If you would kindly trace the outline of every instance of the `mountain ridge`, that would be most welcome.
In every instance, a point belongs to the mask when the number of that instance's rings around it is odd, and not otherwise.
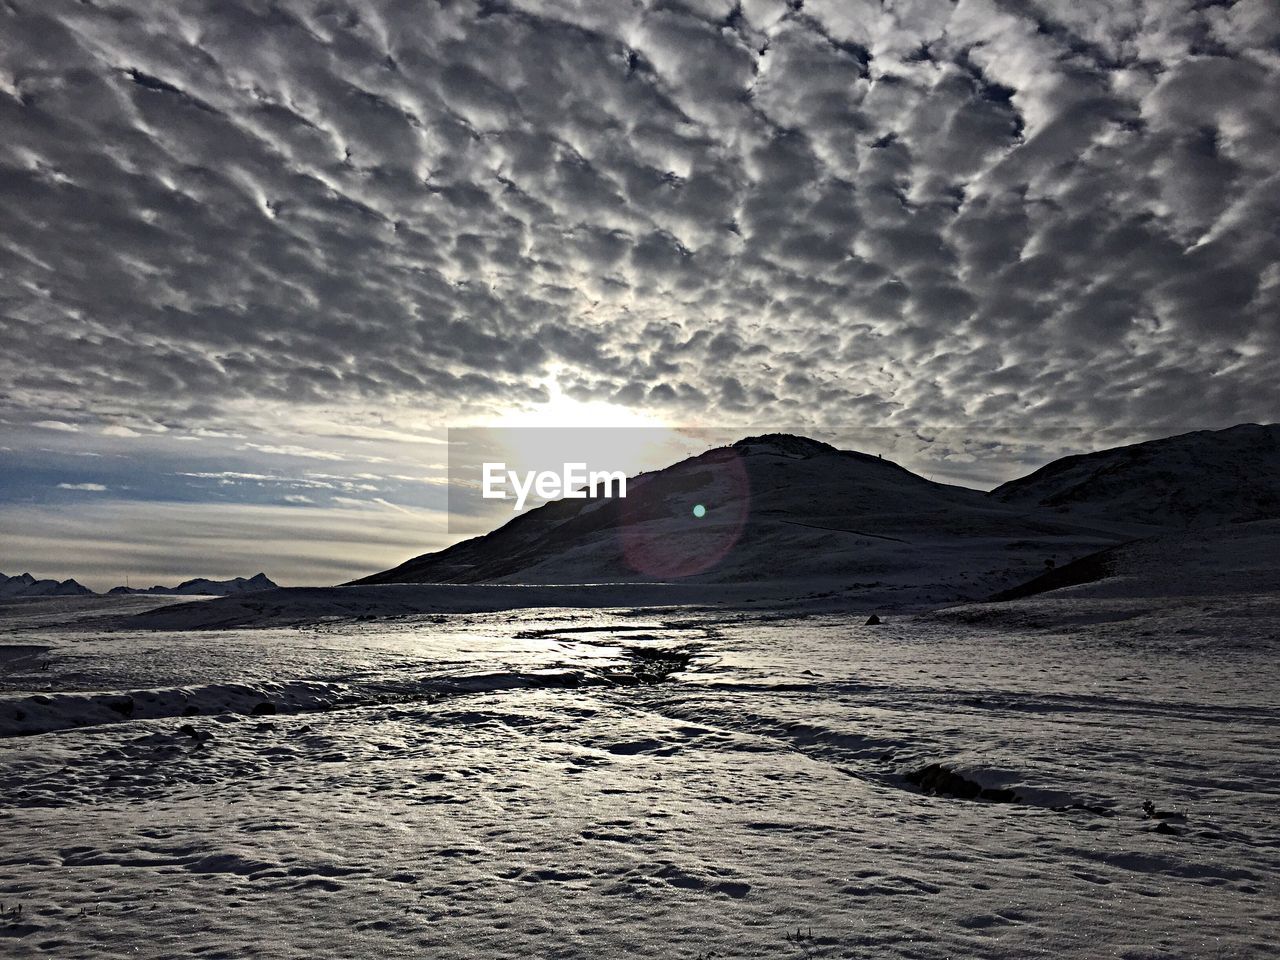
[[[60,581],[53,579],[37,579],[28,572],[14,576],[7,576],[0,572],[0,598],[91,595],[93,591],[72,579]]]
[[[108,591],[108,595],[180,595],[195,596],[199,595],[226,596],[275,589],[279,586],[267,577],[264,573],[260,572],[249,578],[238,577],[228,580],[216,581],[205,578],[195,578],[179,583],[175,588],[158,585],[147,588],[134,588],[118,586]]]
[[[981,491],[931,481],[890,460],[793,435],[767,434],[746,438],[628,480],[626,499],[594,497],[553,501],[515,517],[495,530],[351,583],[358,585],[389,583],[507,583],[540,584],[692,581],[723,585],[782,580],[810,584],[814,590],[844,590],[859,585],[889,604],[924,604],[977,598],[1041,571],[1047,558],[1069,559],[1123,539],[1109,531],[1099,532],[988,499]]]
[[[148,588],[132,588],[120,586],[108,590],[105,595],[142,595],[227,596],[276,589],[278,585],[261,572],[250,578],[238,577],[223,581],[215,581],[204,578],[196,578],[185,581],[174,587],[155,586]],[[0,573],[0,599],[61,596],[98,596],[96,592],[74,580],[37,579],[28,572],[11,577]]]
[[[962,600],[1012,587],[1055,566],[1166,527],[1280,515],[1280,472],[1272,472],[1271,449],[1280,452],[1280,426],[1242,425],[1222,431],[1203,431],[1062,458],[986,493],[929,480],[890,460],[789,433],[751,436],[629,480],[627,500],[555,500],[510,520],[492,531],[350,583],[547,583],[693,580],[725,584],[791,577],[821,585],[849,581],[912,601]],[[1194,466],[1217,463],[1207,494]],[[1082,479],[1076,508],[1057,487]],[[698,540],[713,540],[717,528],[726,544],[698,552]],[[688,512],[695,501],[704,505],[705,521],[693,521]],[[1262,471],[1255,483],[1236,460]],[[1262,458],[1250,455],[1251,445],[1260,445]]]
[[[1202,430],[1057,459],[1020,478],[1003,483],[988,494],[991,498],[1007,503],[1046,508],[1065,516],[1124,520],[1162,527],[1187,527],[1242,522],[1280,517],[1280,424],[1243,423],[1221,430]]]

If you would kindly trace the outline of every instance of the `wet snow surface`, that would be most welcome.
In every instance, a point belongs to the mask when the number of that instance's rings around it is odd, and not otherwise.
[[[0,954],[28,957],[1069,957],[1273,957],[1280,951],[1277,705],[1280,602],[1271,594],[1155,600],[1062,597],[959,608],[863,626],[864,615],[774,616],[681,609],[512,611],[328,622],[309,627],[181,633],[112,631],[98,613],[139,611],[157,598],[0,607]],[[965,783],[1013,802],[960,798]]]

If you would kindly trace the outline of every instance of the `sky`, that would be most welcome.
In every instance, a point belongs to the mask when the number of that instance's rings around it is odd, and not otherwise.
[[[283,583],[327,583],[379,569],[450,541],[443,517],[447,429],[475,425],[675,426],[797,430],[846,446],[874,447],[933,477],[986,488],[1060,454],[1275,416],[1280,304],[1280,27],[1272,0],[1028,0],[665,0],[361,0],[3,0],[0,24],[0,571],[77,578],[99,589],[132,578],[268,574]]]

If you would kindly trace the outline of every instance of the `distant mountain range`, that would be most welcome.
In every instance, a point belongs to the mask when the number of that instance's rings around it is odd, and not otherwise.
[[[147,588],[134,588],[119,586],[108,591],[109,595],[130,594],[176,595],[197,596],[227,596],[273,589],[279,586],[261,572],[250,578],[239,577],[229,580],[215,581],[204,578],[198,578],[185,581],[174,587],[154,586]]]
[[[626,499],[599,497],[553,501],[519,516],[494,531],[353,583],[575,583],[678,580],[723,584],[787,580],[811,583],[815,591],[855,592],[883,602],[932,603],[985,597],[1102,548],[1169,530],[1280,517],[1280,425],[1249,425],[1218,431],[1203,431],[1059,460],[986,493],[931,481],[889,461],[786,433],[752,437],[630,480]]]
[[[183,595],[188,596],[226,596],[272,589],[278,586],[261,572],[250,578],[236,578],[224,581],[215,581],[199,578],[186,581],[175,587],[155,586],[143,589],[120,586],[107,591],[110,595],[131,594]],[[72,579],[61,581],[50,579],[37,579],[27,572],[17,576],[0,575],[0,598],[95,595],[93,591]]]
[[[9,577],[0,572],[0,598],[90,595],[94,592],[72,579],[60,581],[52,579],[37,579],[29,573]]]

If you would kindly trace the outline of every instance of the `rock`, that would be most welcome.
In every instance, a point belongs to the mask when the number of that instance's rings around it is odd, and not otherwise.
[[[882,621],[877,615],[873,614],[866,620],[865,625],[880,625]]]
[[[277,708],[275,704],[264,701],[258,703],[252,709],[250,714],[256,716],[267,715],[273,715],[277,713]]]
[[[905,779],[919,787],[926,794],[937,796],[944,796],[970,800],[982,800],[1001,803],[1017,802],[1017,797],[1013,790],[1002,788],[987,788],[939,764],[935,763],[906,774]]]
[[[1142,808],[1144,815],[1147,819],[1168,820],[1186,820],[1185,815],[1175,811],[1158,810],[1152,801],[1147,800],[1142,803]]]

